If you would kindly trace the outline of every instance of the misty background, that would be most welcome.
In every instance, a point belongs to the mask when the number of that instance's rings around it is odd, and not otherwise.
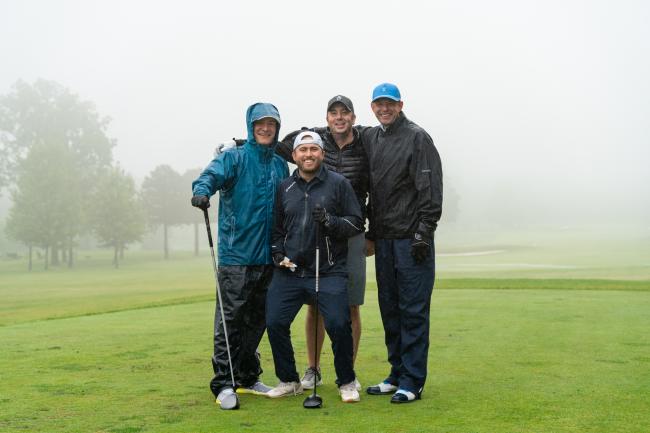
[[[372,1],[338,3],[294,1],[265,2],[153,1],[0,1],[0,95],[9,94],[18,79],[30,84],[39,79],[55,81],[94,106],[99,115],[111,117],[106,134],[116,141],[112,157],[139,185],[154,168],[166,163],[179,173],[207,166],[219,141],[246,136],[245,109],[259,100],[277,105],[282,117],[281,136],[303,126],[324,126],[326,101],[335,94],[345,94],[354,101],[358,124],[377,125],[369,106],[372,87],[384,81],[396,83],[402,92],[405,114],[430,133],[442,157],[446,195],[441,226],[479,228],[537,226],[635,226],[647,234],[650,218],[650,25],[650,4],[642,1],[467,1],[398,2]],[[0,192],[0,229],[11,205],[10,188]],[[187,205],[192,193],[187,183]]]

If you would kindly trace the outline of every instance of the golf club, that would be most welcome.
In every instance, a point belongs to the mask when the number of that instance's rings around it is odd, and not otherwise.
[[[208,209],[203,209],[204,216],[207,232],[213,267],[218,301],[224,333],[229,365],[233,391],[234,391],[236,387],[233,368],[228,336],[224,312],[218,279],[218,274],[213,244],[208,213]],[[232,393],[227,396],[228,399],[234,399],[234,402],[221,402],[222,409],[239,409],[239,400],[236,393]],[[226,407],[224,407],[224,403],[226,403]]]
[[[316,238],[316,250],[315,289],[315,320],[314,327],[315,331],[314,346],[314,360],[318,360],[318,351],[317,347],[318,335],[318,322],[319,306],[318,302],[319,284],[319,251],[320,229],[320,222],[316,222],[315,236]],[[307,409],[322,408],[322,398],[317,394],[318,370],[316,370],[314,377],[314,385],[312,394],[305,399],[302,406]],[[316,204],[315,209],[321,208],[319,204]]]

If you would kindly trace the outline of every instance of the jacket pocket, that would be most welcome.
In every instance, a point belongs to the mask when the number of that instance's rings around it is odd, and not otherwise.
[[[327,255],[327,259],[330,266],[334,265],[334,263],[332,255],[332,248],[331,248],[329,236],[326,236],[325,239],[326,243]]]

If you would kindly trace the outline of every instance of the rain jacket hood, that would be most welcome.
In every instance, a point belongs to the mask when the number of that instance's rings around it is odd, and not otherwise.
[[[276,134],[274,138],[273,146],[277,145],[281,121],[279,113],[277,109],[273,104],[267,103],[256,103],[249,107],[246,114],[246,118],[248,137],[247,142],[257,144],[254,136],[253,127],[253,123],[264,118],[273,118],[277,123]]]

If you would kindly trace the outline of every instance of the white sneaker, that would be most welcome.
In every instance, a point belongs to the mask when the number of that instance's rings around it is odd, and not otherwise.
[[[376,385],[368,387],[366,391],[368,394],[375,395],[385,395],[394,393],[398,389],[397,386],[390,383],[386,381],[384,381]]]
[[[320,370],[312,367],[308,367],[305,371],[303,378],[302,377],[301,382],[303,389],[314,389],[314,380],[317,379],[316,384],[318,386],[322,385],[322,380]]]
[[[356,377],[355,376],[354,384],[357,391],[361,391],[362,387],[362,386]]]
[[[340,386],[339,391],[342,401],[348,403],[356,402],[360,401],[360,396],[354,381],[347,384]]]
[[[266,395],[271,398],[275,398],[282,397],[290,395],[297,395],[303,393],[303,388],[300,382],[280,382],[277,386],[269,391]]]

